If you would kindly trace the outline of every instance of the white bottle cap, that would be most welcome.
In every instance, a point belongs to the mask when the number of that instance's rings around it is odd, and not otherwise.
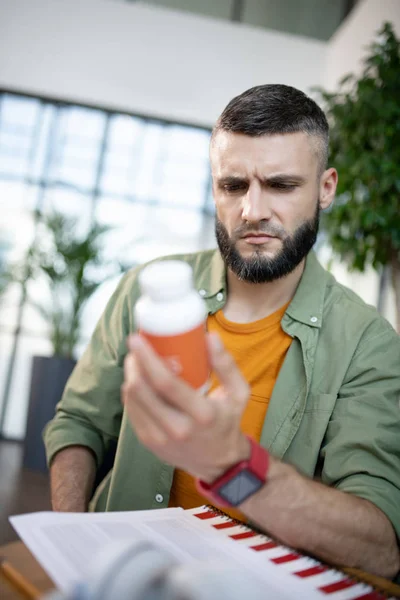
[[[155,301],[162,301],[181,296],[189,291],[193,288],[193,282],[192,269],[187,263],[177,260],[167,260],[153,263],[145,267],[139,276],[139,282],[142,293],[148,295]]]

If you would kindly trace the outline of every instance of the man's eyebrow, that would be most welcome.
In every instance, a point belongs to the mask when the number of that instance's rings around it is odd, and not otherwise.
[[[248,181],[247,178],[238,176],[224,176],[217,179],[218,185],[232,185],[237,184],[244,183]]]
[[[288,185],[303,185],[306,181],[305,177],[297,174],[283,173],[269,176],[264,178],[263,183],[267,185],[285,184]]]
[[[267,186],[275,186],[279,185],[294,186],[300,186],[306,184],[306,178],[298,174],[282,173],[269,176],[264,178],[262,183]],[[244,176],[232,175],[228,176],[223,176],[217,179],[217,184],[219,187],[240,185],[244,184],[248,184],[248,178]]]

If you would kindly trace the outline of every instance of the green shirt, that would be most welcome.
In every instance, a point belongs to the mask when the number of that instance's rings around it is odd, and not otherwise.
[[[328,485],[369,500],[385,513],[400,536],[400,338],[387,321],[351,291],[338,283],[317,261],[315,254],[311,252],[296,292],[281,321],[282,329],[293,338],[274,388],[263,427],[260,443],[276,457],[295,466],[299,471]],[[91,503],[91,510],[135,510],[167,507],[173,475],[173,467],[162,462],[138,441],[121,406],[120,397],[127,335],[135,330],[134,306],[139,295],[138,268],[125,275],[110,300],[96,328],[88,348],[72,373],[54,418],[45,429],[45,441],[49,463],[60,449],[77,443],[91,448],[100,466],[108,448],[118,440],[114,467],[97,489]],[[178,257],[193,266],[196,287],[206,300],[210,314],[224,307],[227,292],[225,267],[218,251],[213,250]]]

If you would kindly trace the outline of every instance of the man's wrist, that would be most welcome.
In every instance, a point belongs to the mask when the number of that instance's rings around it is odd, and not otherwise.
[[[302,497],[305,478],[297,472],[293,466],[282,461],[269,454],[269,460],[268,477],[266,483],[258,492],[243,502],[240,507],[241,511],[252,520],[257,521],[256,515],[258,514],[260,502],[264,507],[267,502],[272,502],[274,507],[281,503],[281,498],[286,496],[295,485],[296,491],[296,502],[301,495]]]
[[[239,506],[243,501],[257,493],[260,489],[264,487],[268,474],[269,466],[269,455],[268,451],[250,437],[246,437],[250,451],[245,451],[245,446],[243,443],[243,450],[239,449],[239,460],[237,460],[210,482],[200,479],[196,480],[196,486],[199,492],[207,497],[214,505],[231,507]]]
[[[206,483],[210,484],[220,477],[224,473],[233,466],[241,461],[249,459],[251,452],[251,446],[248,438],[244,434],[240,437],[238,442],[232,450],[231,455],[221,464],[215,466],[209,470],[206,474],[201,476],[200,479]]]

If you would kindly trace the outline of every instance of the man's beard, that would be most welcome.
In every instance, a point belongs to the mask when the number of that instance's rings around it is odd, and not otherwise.
[[[290,237],[283,229],[265,221],[261,221],[257,226],[245,222],[233,232],[232,237],[230,237],[226,228],[217,216],[215,229],[218,246],[223,259],[227,267],[241,280],[255,284],[271,282],[286,276],[296,268],[312,249],[317,237],[319,226],[320,209],[318,203],[314,217],[300,225]],[[265,256],[261,247],[256,246],[252,255],[248,258],[242,257],[236,246],[237,241],[249,233],[265,234],[280,238],[282,242],[282,249],[272,258]]]

